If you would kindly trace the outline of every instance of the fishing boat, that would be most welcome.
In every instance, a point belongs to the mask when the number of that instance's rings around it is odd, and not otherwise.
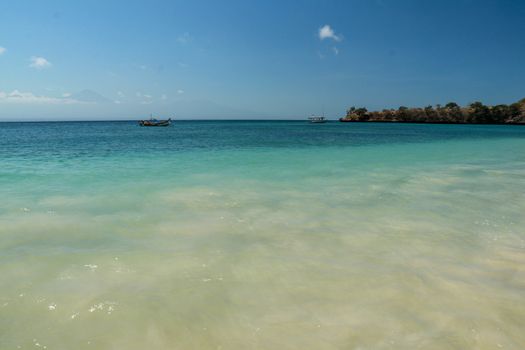
[[[313,123],[323,123],[327,122],[327,119],[323,116],[313,116],[313,115],[307,119],[310,121],[308,122]]]
[[[170,125],[171,123],[171,118],[170,118],[166,120],[158,120],[152,117],[151,116],[149,120],[139,120],[139,122],[138,122],[140,126],[154,126],[165,127]]]

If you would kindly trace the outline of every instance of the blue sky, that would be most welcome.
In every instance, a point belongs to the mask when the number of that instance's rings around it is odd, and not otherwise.
[[[365,106],[370,109],[395,108],[401,105],[418,106],[455,101],[463,105],[478,99],[488,104],[509,103],[525,97],[525,1],[489,1],[459,0],[259,1],[19,1],[0,1],[0,120],[83,119],[137,119],[152,114],[185,118],[304,118],[323,109],[330,118],[341,116],[350,105]]]

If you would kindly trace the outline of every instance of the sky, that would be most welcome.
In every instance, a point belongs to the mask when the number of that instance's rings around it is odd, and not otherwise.
[[[403,106],[427,106],[454,101],[462,105],[478,100],[488,104],[511,103],[525,97],[525,0],[391,0],[301,1],[297,0],[149,1],[51,1],[0,0],[0,121],[23,120],[105,120],[146,118],[150,115],[180,119],[259,119],[270,118],[303,119],[312,114],[325,113],[328,118],[342,117],[350,106],[363,106],[371,110]]]

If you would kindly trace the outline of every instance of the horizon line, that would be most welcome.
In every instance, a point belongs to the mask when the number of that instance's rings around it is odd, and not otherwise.
[[[50,123],[54,122],[58,123],[63,122],[137,122],[143,119],[80,119],[76,120],[60,119],[44,119],[40,120],[0,120],[0,123]],[[298,119],[300,118],[289,119],[291,118],[259,118],[255,119],[249,118],[245,119],[241,118],[197,118],[193,119],[189,118],[187,119],[172,119],[172,122],[193,121],[308,121],[308,118]],[[327,118],[327,121],[336,121],[339,119],[331,119]]]

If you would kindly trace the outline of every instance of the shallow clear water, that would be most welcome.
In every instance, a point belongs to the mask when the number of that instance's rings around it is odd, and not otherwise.
[[[52,123],[0,123],[0,349],[389,349],[525,349],[525,127],[497,126],[328,123],[316,125],[299,122],[203,122],[177,122],[169,128],[141,128],[130,122]]]

